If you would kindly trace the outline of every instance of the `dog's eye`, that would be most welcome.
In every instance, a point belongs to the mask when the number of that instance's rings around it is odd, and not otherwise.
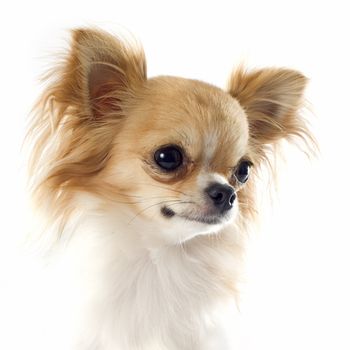
[[[241,163],[240,163],[235,171],[234,175],[237,180],[241,183],[245,183],[248,180],[250,172],[250,168],[252,165],[253,164],[249,161],[241,161]]]
[[[178,147],[174,146],[167,146],[161,148],[156,151],[154,155],[154,159],[158,166],[167,171],[172,171],[176,169],[183,164],[183,156],[180,149]]]

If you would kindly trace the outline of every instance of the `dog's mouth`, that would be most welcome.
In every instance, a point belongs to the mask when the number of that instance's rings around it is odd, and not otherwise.
[[[164,217],[169,218],[173,218],[171,217],[177,216],[189,221],[193,221],[212,225],[219,224],[226,220],[227,219],[226,215],[201,215],[197,214],[195,215],[191,214],[175,213],[175,211],[165,206],[164,205],[161,209],[161,213]]]

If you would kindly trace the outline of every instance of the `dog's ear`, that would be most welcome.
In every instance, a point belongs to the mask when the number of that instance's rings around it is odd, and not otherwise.
[[[108,115],[121,113],[124,99],[146,80],[146,63],[143,50],[136,45],[132,46],[105,32],[99,30],[83,29],[73,30],[71,50],[62,68],[59,82],[54,92],[55,101],[62,105],[68,105],[80,113],[85,112],[85,117],[94,120],[98,120]]]
[[[63,58],[59,66],[50,71],[45,77],[48,84],[33,111],[32,119],[28,129],[27,140],[32,142],[32,151],[29,167],[33,180],[33,196],[39,204],[46,203],[49,195],[53,204],[63,193],[62,188],[78,188],[83,184],[87,189],[87,183],[105,167],[109,159],[114,140],[131,104],[146,80],[146,66],[144,54],[141,46],[132,41],[123,41],[101,30],[79,29],[73,31],[70,48]]]
[[[273,68],[256,70],[248,72],[241,67],[231,75],[228,88],[230,95],[237,99],[247,114],[252,142],[258,146],[272,145],[282,138],[289,138],[295,136],[300,136],[304,139],[304,134],[307,130],[303,122],[298,115],[298,111],[303,102],[303,94],[307,80],[302,74],[294,70]]]

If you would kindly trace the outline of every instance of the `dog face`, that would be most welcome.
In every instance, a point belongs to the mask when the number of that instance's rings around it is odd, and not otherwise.
[[[198,81],[172,77],[147,78],[145,57],[141,48],[126,43],[106,33],[92,30],[76,30],[73,36],[71,51],[57,72],[57,79],[45,93],[39,105],[42,115],[36,119],[33,128],[40,131],[32,164],[33,172],[39,170],[42,175],[35,189],[38,199],[44,197],[57,208],[65,207],[79,191],[96,194],[102,202],[119,204],[130,220],[137,223],[140,229],[151,228],[146,231],[174,244],[201,234],[216,232],[236,219],[238,213],[246,219],[253,210],[254,202],[253,186],[255,170],[265,161],[268,151],[281,139],[296,136],[307,138],[308,132],[298,113],[306,80],[300,73],[285,69],[263,69],[248,73],[241,68],[232,74],[227,91]],[[50,166],[40,157],[45,147]],[[50,118],[46,115],[50,105]]]
[[[99,181],[119,190],[131,202],[130,206],[135,215],[153,222],[159,227],[167,227],[174,236],[185,234],[180,241],[196,234],[216,231],[231,221],[238,209],[237,193],[248,179],[251,163],[249,152],[249,135],[247,118],[240,104],[227,93],[215,87],[196,81],[170,77],[160,77],[148,81],[137,93],[137,102],[130,108],[115,138],[109,163],[99,177]]]

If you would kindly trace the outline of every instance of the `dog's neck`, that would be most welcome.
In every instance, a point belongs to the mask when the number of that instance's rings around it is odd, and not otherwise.
[[[130,221],[130,217],[122,208],[110,210],[98,208],[89,201],[84,200],[67,221],[57,251],[56,280],[58,290],[64,290],[63,295],[69,296],[67,313],[69,317],[78,315],[80,321],[67,327],[78,327],[77,332],[89,332],[95,334],[100,325],[111,319],[109,334],[120,334],[121,338],[137,324],[141,325],[141,339],[162,329],[163,339],[170,339],[173,333],[179,334],[176,338],[182,344],[177,347],[185,349],[191,336],[199,332],[206,332],[206,326],[203,320],[203,313],[210,313],[216,304],[236,294],[242,251],[240,238],[237,232],[231,227],[216,234],[199,235],[180,244],[166,244],[160,239],[147,240],[147,235],[154,237],[151,231],[157,228],[139,218]],[[180,336],[187,327],[190,331],[189,338],[183,338],[183,344]],[[160,234],[166,233],[158,228]],[[117,329],[111,326],[118,325]]]

